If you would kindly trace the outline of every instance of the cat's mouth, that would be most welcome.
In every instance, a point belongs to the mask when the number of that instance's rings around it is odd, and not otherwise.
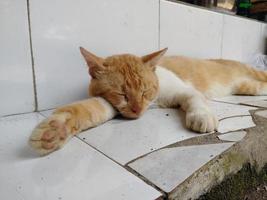
[[[119,111],[122,116],[126,118],[132,119],[136,119],[140,117],[141,117],[144,112],[144,110],[142,110],[139,112],[133,112],[127,109],[128,110],[123,110]]]
[[[123,117],[131,119],[136,119],[140,117],[142,115],[140,114],[133,114],[135,113],[131,114],[125,114],[121,113]]]

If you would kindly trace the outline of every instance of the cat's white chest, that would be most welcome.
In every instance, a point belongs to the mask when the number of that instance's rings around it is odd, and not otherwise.
[[[158,78],[159,82],[159,93],[156,101],[159,105],[164,107],[177,106],[177,98],[180,98],[182,94],[186,92],[186,94],[188,90],[193,90],[193,88],[188,84],[187,84],[172,72],[160,66],[157,66],[156,70],[156,74]]]

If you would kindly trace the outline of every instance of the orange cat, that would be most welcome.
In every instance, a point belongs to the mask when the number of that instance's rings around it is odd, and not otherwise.
[[[180,106],[186,113],[186,125],[188,128],[201,133],[213,131],[217,129],[218,121],[206,103],[206,98],[209,98],[234,94],[259,95],[263,95],[267,94],[267,73],[253,69],[246,65],[235,61],[223,60],[201,60],[177,56],[169,57],[163,57],[166,49],[141,57],[128,54],[111,56],[104,59],[94,55],[83,48],[80,48],[81,52],[85,59],[89,67],[89,73],[92,78],[89,88],[89,93],[94,97],[59,108],[47,119],[42,122],[34,129],[29,141],[30,144],[39,154],[44,155],[62,147],[72,136],[86,129],[97,126],[113,118],[119,113],[128,118],[137,118],[141,116],[153,101],[164,107],[176,107]]]

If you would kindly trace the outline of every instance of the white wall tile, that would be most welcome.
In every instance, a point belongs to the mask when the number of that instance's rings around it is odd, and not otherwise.
[[[79,0],[75,1],[57,0],[35,1],[30,0],[32,25],[31,23],[38,92],[39,109],[45,109],[72,102],[87,97],[87,88],[89,79],[86,66],[84,61],[80,54],[78,47],[83,46],[98,55],[105,56],[112,54],[124,53],[128,52],[132,53],[141,54],[148,53],[158,49],[158,10],[159,2],[154,0],[137,0],[133,1],[129,0],[118,0],[114,1],[106,0]]]
[[[264,43],[261,32],[261,28],[262,23],[253,20],[237,17],[226,15],[224,15],[223,41],[222,44],[222,57],[226,59],[231,59],[240,61],[244,62],[248,62],[251,60],[252,56],[258,53],[263,53],[263,43]]]
[[[19,1],[1,0],[0,3],[0,52],[0,95],[1,93],[0,102],[0,116],[11,114],[34,111],[34,103],[32,71],[30,50],[30,46],[28,29],[27,8],[26,1]]]
[[[173,55],[182,55],[195,57],[202,58],[215,58],[221,56],[222,24],[223,20],[222,14],[194,7],[172,2],[161,0],[160,3],[160,48],[169,47],[168,54]]]
[[[134,175],[93,149],[82,141],[74,137],[69,142],[64,148],[47,156],[39,157],[33,154],[27,143],[31,131],[37,123],[45,118],[38,114],[34,113],[30,114],[13,116],[0,119],[0,128],[2,131],[2,138],[0,142],[0,199],[13,200],[25,199],[30,200],[45,200],[49,199],[64,200],[82,199],[103,200],[109,199],[120,200],[134,200],[138,199],[153,200],[161,196],[161,193],[145,183]]]

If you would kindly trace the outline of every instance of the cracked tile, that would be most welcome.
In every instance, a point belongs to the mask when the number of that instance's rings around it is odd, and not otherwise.
[[[254,106],[258,107],[267,108],[267,101],[265,100],[262,100],[258,101],[247,101],[242,103],[242,104],[247,105]]]
[[[113,199],[120,200],[129,199],[133,200],[140,199],[154,200],[162,194],[120,166],[75,137],[68,142],[64,148],[47,156],[41,157],[35,155],[27,144],[28,138],[33,127],[45,117],[33,112],[32,114],[18,115],[0,119],[0,128],[2,131],[2,138],[0,142],[0,199],[22,199],[33,200],[62,199],[66,200],[81,199],[93,199],[100,200]]]
[[[222,134],[217,136],[220,140],[229,141],[236,142],[241,140],[246,136],[246,132],[244,131],[234,131],[236,132],[225,133],[227,134]]]
[[[214,144],[193,146],[169,148],[165,148],[158,151],[152,153],[133,162],[129,164],[130,167],[145,177],[154,184],[166,192],[170,192],[173,189],[180,184],[197,170],[215,157],[223,152],[233,145],[235,143],[222,143],[218,144]]]
[[[255,113],[255,114],[262,117],[267,118],[267,110],[262,110]]]
[[[249,110],[253,110],[257,109],[257,108],[249,106],[239,105],[235,105],[222,102],[209,101],[209,104],[211,108],[217,116],[219,120],[220,119],[221,119],[229,117],[245,115],[250,115]]]
[[[100,126],[81,133],[77,136],[118,162],[124,164],[140,156],[165,146],[186,139],[199,136],[198,134],[189,130],[184,127],[184,113],[177,109],[152,109],[145,112],[145,114],[140,118],[136,120],[114,119]]]
[[[238,95],[234,95],[232,96],[221,97],[219,98],[215,98],[212,100],[217,100],[215,101],[230,103],[237,104],[253,101],[263,100],[267,100],[267,96],[246,96]]]
[[[254,127],[255,125],[253,121],[251,116],[239,116],[237,117],[233,117],[224,119],[220,121],[218,129],[218,132],[222,133],[231,132],[229,131],[234,131],[242,129],[251,128],[249,127]]]
[[[132,160],[138,157],[163,147],[180,141],[199,136],[198,134],[187,129],[184,125],[184,114],[181,110],[173,109],[160,109],[155,107],[149,110],[140,118],[136,120],[120,119],[114,119],[95,128],[90,129],[79,134],[76,136],[78,137],[118,162],[123,165]],[[236,116],[245,115],[250,115],[249,110],[257,109],[253,107],[241,105],[236,105],[219,102],[210,101],[211,108],[217,115],[219,119]],[[235,130],[243,128],[243,126],[232,124],[229,127],[229,122],[222,120],[222,121],[219,127],[221,131],[228,128],[231,130]],[[53,110],[50,110],[41,112],[44,116],[49,116]]]

